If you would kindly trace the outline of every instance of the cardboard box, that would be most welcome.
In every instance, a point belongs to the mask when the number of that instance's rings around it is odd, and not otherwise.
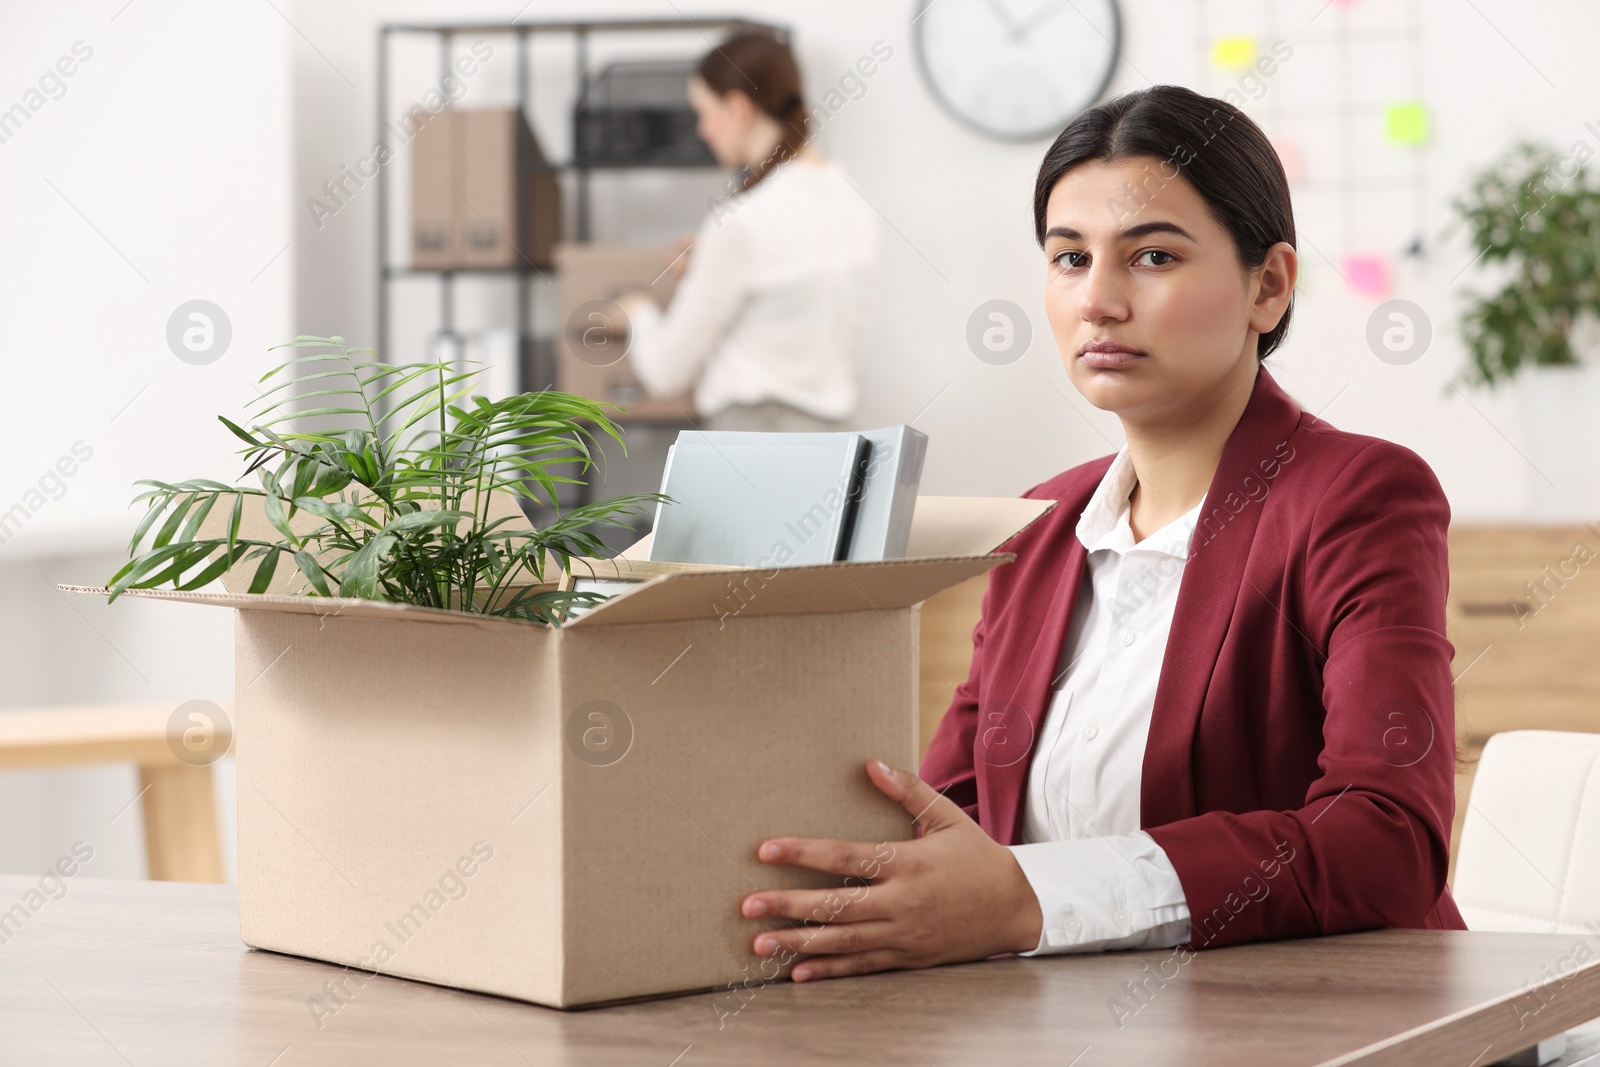
[[[1055,504],[1041,500],[921,497],[909,559],[756,570],[655,564],[656,574],[559,629],[387,603],[267,594],[148,592],[126,594],[235,608],[239,925],[247,945],[347,965],[330,973],[328,989],[358,1000],[363,978],[377,971],[564,1008],[780,978],[748,949],[756,930],[791,924],[740,918],[739,901],[753,889],[842,885],[835,876],[759,863],[753,852],[770,835],[824,836],[876,842],[909,838],[911,817],[872,787],[862,765],[874,756],[905,768],[916,765],[920,601],[1015,557],[991,551]],[[597,564],[627,575],[628,557]],[[225,581],[230,591],[248,585],[243,571]]]
[[[420,129],[413,143],[413,267],[433,269],[510,269],[520,267],[550,268],[561,231],[560,187],[554,172],[549,168],[526,121],[517,108],[482,108],[459,110],[446,107]]]
[[[650,393],[638,379],[626,355],[625,323],[615,302],[619,296],[644,289],[663,308],[669,304],[678,276],[669,267],[676,254],[670,247],[579,244],[566,243],[554,250],[560,301],[561,328],[556,344],[558,389],[623,407],[624,412],[611,414],[618,423],[645,421],[685,423],[698,418],[690,393],[664,399]]]

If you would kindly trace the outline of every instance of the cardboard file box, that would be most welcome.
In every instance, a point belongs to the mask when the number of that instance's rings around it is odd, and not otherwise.
[[[437,113],[419,130],[413,144],[412,217],[412,266],[421,269],[503,269],[552,266],[552,251],[561,236],[560,186],[518,108],[444,109]]]
[[[453,109],[445,108],[427,120],[413,138],[411,168],[411,266],[418,270],[451,269],[456,266],[456,255],[454,214],[459,195],[451,186],[460,180],[455,148],[456,134]]]
[[[625,325],[615,301],[627,293],[644,289],[662,308],[669,304],[678,276],[668,269],[676,253],[664,246],[595,245],[566,243],[554,249],[562,326],[556,344],[558,389],[621,407],[624,411],[611,415],[616,422],[644,421],[685,422],[697,418],[691,395],[687,393],[668,399],[650,394],[635,374],[625,352]]]
[[[991,552],[1055,503],[1040,500],[922,497],[908,559],[765,570],[689,567],[658,573],[559,629],[386,603],[271,594],[148,592],[128,594],[235,608],[239,927],[247,945],[344,965],[327,977],[347,998],[377,971],[562,1008],[783,978],[749,950],[756,931],[790,923],[742,919],[738,902],[753,889],[842,885],[834,875],[760,864],[754,850],[767,836],[798,835],[895,842],[912,836],[910,816],[871,786],[862,764],[874,756],[901,767],[916,766],[920,601],[1015,557]]]

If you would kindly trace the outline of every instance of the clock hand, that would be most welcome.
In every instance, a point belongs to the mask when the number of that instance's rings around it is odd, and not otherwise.
[[[1019,26],[1004,5],[998,0],[987,0],[988,6],[995,12],[996,16],[1005,27],[1009,36],[1014,40],[1018,39]]]
[[[1013,36],[1020,42],[1024,41],[1045,23],[1049,21],[1066,6],[1065,0],[1057,0],[1056,3],[1044,5],[1041,9],[1017,26]]]

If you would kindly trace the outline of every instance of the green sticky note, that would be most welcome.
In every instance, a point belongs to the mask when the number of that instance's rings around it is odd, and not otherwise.
[[[1386,137],[1389,142],[1399,145],[1414,145],[1426,143],[1429,133],[1427,108],[1420,102],[1409,101],[1388,104],[1384,111]]]
[[[1256,60],[1256,48],[1254,38],[1247,36],[1229,36],[1217,38],[1213,41],[1211,51],[1211,63],[1215,68],[1227,70],[1240,70],[1250,67]]]

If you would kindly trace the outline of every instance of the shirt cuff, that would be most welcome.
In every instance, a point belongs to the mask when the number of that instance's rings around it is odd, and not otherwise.
[[[627,300],[624,309],[628,322],[627,354],[630,366],[636,376],[651,392],[659,394],[654,384],[655,365],[648,359],[659,337],[664,318],[663,312],[654,301],[646,297]]]
[[[1012,852],[1037,897],[1044,920],[1039,945],[1021,956],[1176,946],[1188,941],[1190,915],[1181,883],[1165,852],[1142,830],[1128,834],[1006,846]]]

